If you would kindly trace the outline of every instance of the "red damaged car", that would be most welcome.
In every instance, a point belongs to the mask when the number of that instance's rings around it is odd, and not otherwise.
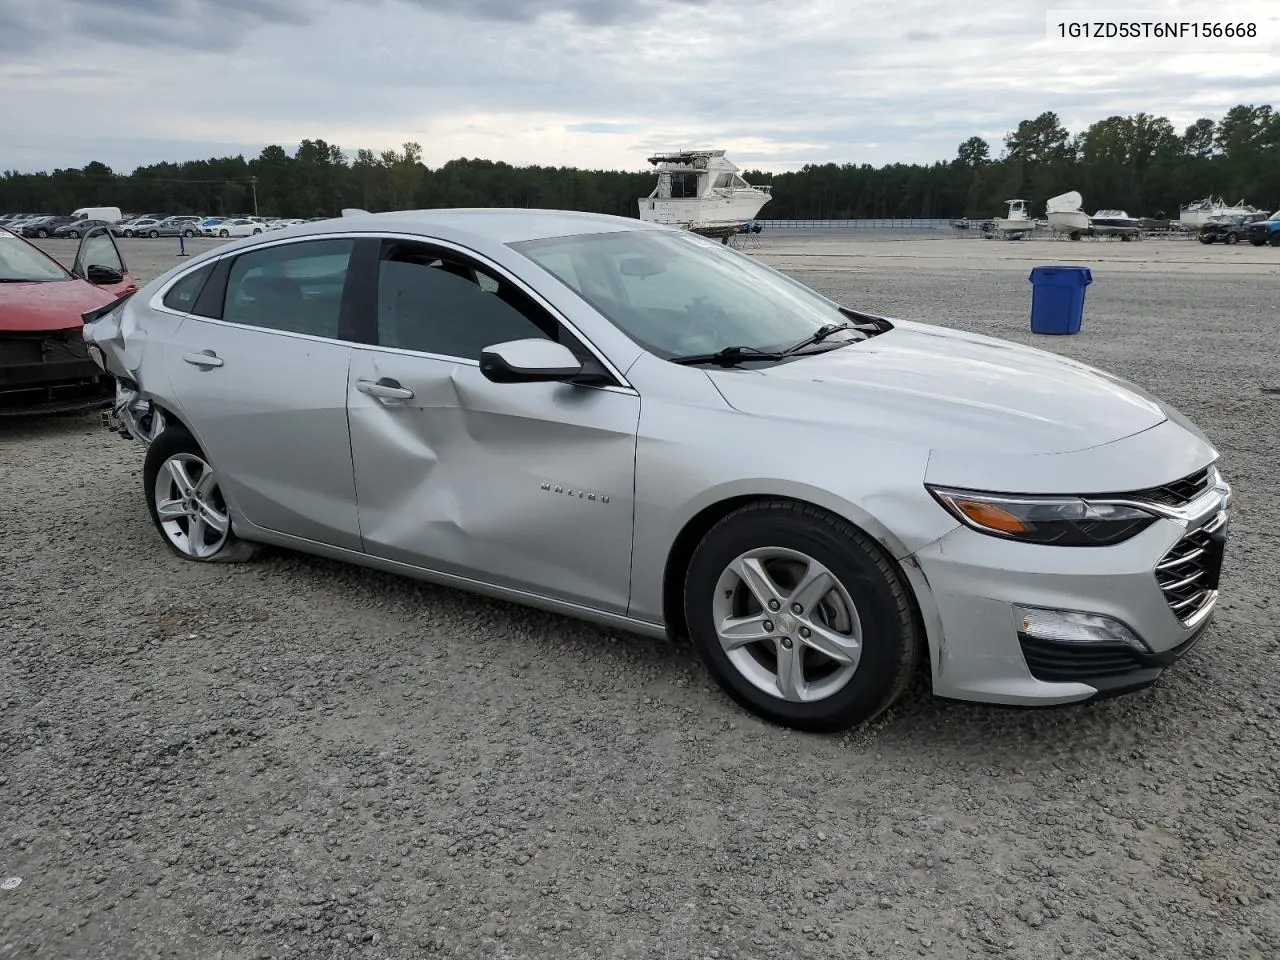
[[[82,239],[72,270],[68,270],[33,244],[0,227],[0,416],[69,412],[108,406],[114,398],[114,382],[89,356],[82,335],[82,316],[138,289],[108,231],[94,231]]]

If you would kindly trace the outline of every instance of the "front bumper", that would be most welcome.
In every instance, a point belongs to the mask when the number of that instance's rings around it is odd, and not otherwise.
[[[114,380],[91,360],[78,330],[46,333],[0,335],[0,417],[38,415],[96,409],[110,404],[114,393]]]
[[[1149,685],[1198,643],[1213,616],[1229,517],[1227,492],[1214,487],[1181,510],[1178,518],[1163,518],[1129,541],[1110,547],[1064,548],[1023,544],[997,539],[962,526],[915,555],[936,607],[941,630],[934,651],[934,691],[938,696],[1009,705],[1048,705],[1075,702],[1123,693]],[[1048,638],[1025,631],[1015,607],[1082,613],[1109,618],[1129,629],[1136,642],[1085,642]]]

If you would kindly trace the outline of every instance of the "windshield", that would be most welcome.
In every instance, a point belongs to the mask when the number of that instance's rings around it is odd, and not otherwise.
[[[731,346],[764,351],[777,351],[793,345],[828,325],[849,323],[850,318],[822,296],[722,244],[689,233],[637,230],[521,242],[510,245],[568,286],[642,347],[665,359],[714,352]]]
[[[1280,210],[1275,211],[1268,219],[1271,221],[1280,221]]]
[[[66,280],[70,275],[54,260],[41,251],[6,231],[0,229],[0,282],[40,282]]]

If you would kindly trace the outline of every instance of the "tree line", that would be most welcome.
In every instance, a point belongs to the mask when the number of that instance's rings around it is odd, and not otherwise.
[[[773,199],[760,214],[767,219],[944,218],[1002,216],[1006,199],[1026,198],[1040,214],[1047,198],[1075,189],[1084,195],[1086,211],[1117,207],[1137,216],[1176,216],[1180,204],[1208,196],[1242,199],[1270,210],[1280,205],[1280,115],[1269,106],[1237,105],[1218,120],[1200,119],[1179,134],[1168,119],[1144,114],[1109,117],[1072,136],[1052,111],[1022,122],[1004,138],[997,157],[984,139],[973,136],[959,145],[954,159],[927,164],[812,164],[784,173],[744,171],[749,182],[773,185]],[[407,142],[400,150],[348,152],[323,140],[304,140],[292,154],[274,144],[250,160],[240,156],[140,166],[130,174],[119,174],[102,163],[38,173],[7,171],[0,175],[0,211],[64,212],[78,207],[108,205],[140,213],[259,214],[282,217],[332,216],[346,206],[375,210],[483,206],[555,208],[637,216],[637,199],[649,193],[655,181],[652,171],[591,170],[541,166],[516,167],[500,161],[460,158],[433,169],[423,162],[421,145]]]

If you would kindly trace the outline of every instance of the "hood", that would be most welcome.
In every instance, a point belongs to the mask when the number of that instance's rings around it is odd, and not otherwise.
[[[0,332],[37,332],[78,328],[82,326],[81,314],[111,302],[116,297],[111,291],[77,279],[28,283],[0,283]]]
[[[795,361],[757,369],[708,370],[708,374],[731,407],[754,416],[848,426],[854,443],[858,433],[937,449],[1029,454],[1060,453],[1093,447],[1144,431],[1168,419],[1160,403],[1109,374],[1044,351],[988,337],[896,320],[894,329],[868,340]]]

